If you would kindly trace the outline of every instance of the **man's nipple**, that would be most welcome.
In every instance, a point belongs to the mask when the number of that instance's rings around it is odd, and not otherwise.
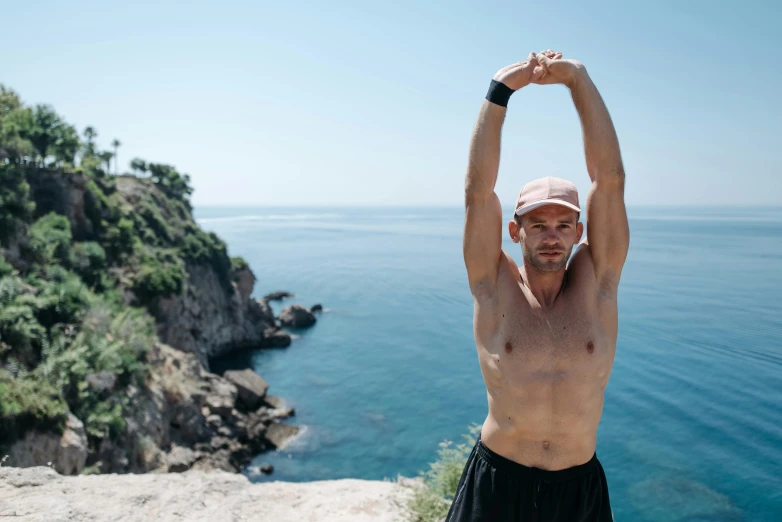
[[[511,354],[513,349],[512,345],[510,342],[506,342],[505,347],[505,351],[507,354]]]
[[[591,354],[594,352],[594,343],[591,341],[590,340],[587,344],[587,351],[590,355]]]

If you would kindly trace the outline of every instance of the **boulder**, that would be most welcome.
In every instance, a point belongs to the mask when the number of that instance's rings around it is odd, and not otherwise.
[[[227,420],[231,417],[238,393],[236,386],[224,379],[215,375],[210,375],[211,392],[205,398],[204,403],[209,409],[211,414],[216,414]]]
[[[295,304],[283,309],[279,317],[280,325],[294,327],[307,327],[315,324],[316,320],[315,316],[308,310],[300,305]]]
[[[246,408],[250,410],[256,409],[260,405],[269,385],[262,377],[249,368],[244,370],[226,371],[223,375],[224,378],[235,386],[238,392],[239,399]]]
[[[270,474],[272,473],[274,469],[273,465],[269,464],[264,464],[266,465],[261,465],[259,468],[260,472],[264,474]]]
[[[279,292],[274,292],[266,295],[262,298],[265,300],[271,300],[280,301],[286,298],[290,298],[294,297],[294,294],[284,291],[277,291]]]
[[[279,448],[283,446],[287,440],[296,435],[300,431],[299,427],[292,425],[275,422],[267,426],[264,436],[274,447]]]
[[[262,348],[275,348],[282,347],[280,348],[288,347],[291,343],[291,338],[289,334],[277,328],[267,328],[264,332],[264,336],[259,346]]]
[[[167,463],[168,471],[180,473],[188,470],[193,464],[196,461],[197,455],[194,451],[188,448],[176,446],[169,452],[166,459]]]
[[[310,308],[310,312],[314,313],[317,312],[322,312],[323,308],[321,304],[315,304]]]

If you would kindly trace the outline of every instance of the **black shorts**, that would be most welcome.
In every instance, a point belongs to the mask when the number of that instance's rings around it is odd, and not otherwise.
[[[456,493],[445,522],[518,522],[522,521],[557,522],[613,522],[605,473],[595,453],[587,463],[562,470],[552,471],[522,465],[493,452],[481,440],[479,435],[460,478]]]

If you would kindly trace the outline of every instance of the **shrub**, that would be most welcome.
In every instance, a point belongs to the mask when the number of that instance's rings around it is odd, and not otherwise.
[[[67,262],[70,243],[72,238],[70,224],[65,216],[52,212],[40,218],[30,227],[29,236],[29,245],[32,252],[38,261],[44,264],[48,264],[55,261]]]
[[[0,432],[0,445],[10,444],[27,430],[33,428],[55,430],[61,432],[64,426],[65,417],[68,411],[67,405],[56,389],[44,380],[29,376],[22,378],[13,378],[7,370],[0,369],[0,424],[3,428]]]
[[[132,384],[141,385],[150,369],[146,361],[148,351],[156,340],[153,319],[141,309],[126,308],[119,312],[105,301],[97,301],[87,313],[82,324],[82,329],[67,348],[55,351],[40,364],[36,371],[62,393],[75,415],[84,421],[89,436],[100,438],[105,436],[116,437],[124,428],[124,413],[130,405],[129,396],[118,391]],[[114,393],[107,396],[89,386],[86,376],[100,372],[109,372],[117,377]]]
[[[14,267],[6,260],[4,256],[0,255],[0,278],[10,275],[14,273]]]
[[[429,464],[430,470],[419,473],[425,485],[414,489],[407,505],[410,522],[437,522],[446,516],[455,495],[458,484],[470,453],[476,442],[482,426],[474,423],[468,429],[469,433],[461,435],[467,442],[453,447],[451,441],[447,440],[439,443],[438,457],[435,461]]]
[[[36,297],[37,308],[36,315],[40,323],[49,329],[57,324],[77,324],[89,306],[92,295],[90,291],[78,276],[57,264],[46,268],[46,280],[40,283],[41,290]]]
[[[132,289],[139,303],[145,305],[152,305],[157,298],[181,294],[187,274],[184,269],[182,261],[171,252],[161,249],[150,249],[153,253],[144,255],[134,279]]]
[[[30,187],[26,180],[23,170],[14,164],[5,164],[0,160],[0,243],[5,243],[27,221],[31,218],[35,205],[30,198]]]
[[[73,271],[80,276],[85,283],[91,287],[102,287],[102,279],[106,265],[106,256],[105,251],[97,242],[82,242],[73,244],[70,250],[70,265]]]
[[[132,220],[125,218],[119,218],[115,225],[104,220],[102,223],[103,230],[102,239],[103,245],[112,263],[116,263],[126,255],[130,254],[134,251],[135,241],[134,227]]]
[[[38,362],[38,354],[46,335],[46,330],[38,321],[36,314],[38,304],[34,295],[28,294],[25,285],[18,277],[10,275],[0,278],[0,360],[12,357],[19,364],[24,368],[31,366]]]
[[[184,236],[182,243],[180,247],[180,251],[185,260],[194,264],[205,264],[211,266],[215,271],[221,283],[226,291],[231,292],[233,288],[231,282],[232,262],[227,253],[227,248],[224,242],[215,234],[211,232],[207,233],[195,226],[192,231]]]
[[[233,271],[245,270],[249,268],[249,265],[247,261],[241,257],[236,256],[231,258],[231,262],[232,270]]]

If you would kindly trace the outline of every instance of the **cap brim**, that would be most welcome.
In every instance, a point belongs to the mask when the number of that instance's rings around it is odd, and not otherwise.
[[[577,206],[563,200],[557,199],[547,199],[544,200],[528,204],[516,210],[515,215],[522,215],[528,212],[545,205],[554,204],[564,206],[581,213],[581,209]]]

